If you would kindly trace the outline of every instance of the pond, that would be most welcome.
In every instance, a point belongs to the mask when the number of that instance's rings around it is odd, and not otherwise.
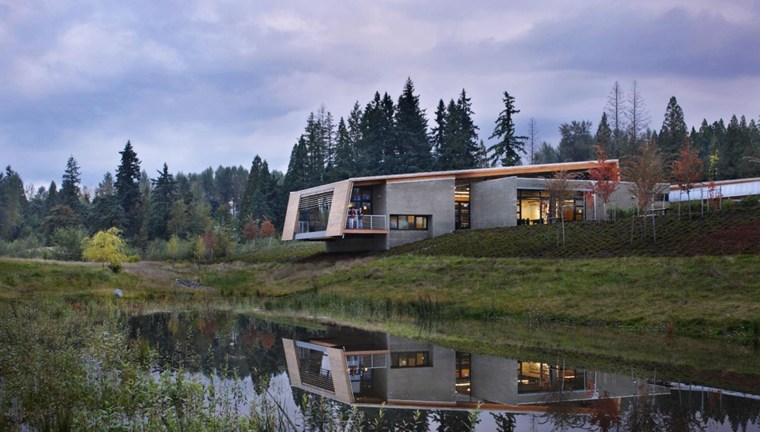
[[[462,430],[493,431],[677,430],[742,431],[760,430],[760,395],[698,385],[699,377],[688,380],[689,384],[662,380],[654,370],[648,377],[627,370],[623,363],[613,371],[592,370],[550,354],[535,358],[511,359],[466,352],[387,334],[333,326],[302,327],[277,323],[247,315],[211,312],[186,314],[161,313],[132,317],[129,322],[130,338],[144,340],[159,353],[158,368],[171,371],[179,369],[213,383],[220,393],[226,392],[238,399],[243,414],[263,399],[272,401],[294,430],[340,430],[351,422],[380,430],[422,430],[439,431]]]

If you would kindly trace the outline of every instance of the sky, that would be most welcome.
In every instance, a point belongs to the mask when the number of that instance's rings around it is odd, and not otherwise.
[[[290,152],[304,128],[308,114],[323,105],[337,118],[347,116],[356,100],[364,107],[377,90],[397,99],[408,76],[412,79],[430,125],[439,99],[447,102],[465,89],[471,98],[480,136],[488,143],[506,91],[515,97],[517,133],[527,134],[529,119],[535,118],[539,140],[558,145],[560,123],[589,119],[594,132],[616,80],[627,94],[635,79],[651,118],[650,127],[659,130],[668,100],[675,95],[690,127],[740,114],[758,122],[760,105],[760,0],[641,0],[431,1],[373,0],[361,1],[151,0],[111,1],[83,0],[0,0],[0,164],[18,171],[26,185],[46,186],[54,179],[58,185],[70,155],[79,162],[83,185],[94,188],[108,170],[113,174],[128,139],[151,177],[167,162],[170,172],[199,172],[208,167],[239,165],[248,168],[257,153],[276,170],[286,171]]]

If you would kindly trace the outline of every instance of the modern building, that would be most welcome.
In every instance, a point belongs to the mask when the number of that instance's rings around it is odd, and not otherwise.
[[[742,179],[726,180],[710,182],[693,183],[691,190],[687,193],[679,185],[671,185],[670,189],[669,198],[669,202],[681,202],[702,200],[729,199],[738,200],[750,196],[760,196],[760,178],[746,178]]]
[[[588,179],[589,170],[597,166],[596,161],[404,174],[353,178],[290,193],[282,236],[283,240],[316,240],[327,241],[327,251],[332,252],[368,250],[385,250],[399,245],[449,233],[456,230],[515,226],[521,224],[543,224],[558,220],[560,215],[567,221],[605,219],[602,203],[592,193],[592,181]],[[560,171],[571,173],[575,179],[568,182],[570,193],[560,202],[549,194],[555,173]],[[608,207],[628,208],[634,205],[629,184],[621,184],[611,198]],[[608,164],[618,166],[618,160],[608,160]]]
[[[460,352],[453,349],[385,334],[353,329],[330,327],[326,337],[306,340],[282,339],[291,386],[341,402],[354,405],[420,408],[470,409],[482,403],[486,409],[541,412],[546,410],[546,406],[556,402],[576,402],[596,400],[603,396],[617,399],[635,396],[643,390],[648,394],[668,394],[669,390],[659,386],[647,385],[645,390],[633,377],[610,373],[584,370],[560,364],[504,358]]]

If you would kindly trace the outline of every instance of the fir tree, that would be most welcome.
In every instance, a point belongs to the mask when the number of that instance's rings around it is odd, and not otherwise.
[[[124,234],[127,239],[134,239],[137,235],[142,225],[143,216],[142,209],[142,198],[139,185],[140,177],[140,161],[133,149],[129,140],[125,146],[124,150],[120,152],[121,156],[121,162],[116,172],[116,180],[114,184],[117,198],[122,208],[125,217],[124,230]]]
[[[608,121],[607,114],[603,113],[598,127],[595,136],[595,144],[603,150],[605,154],[605,156],[614,154],[613,139],[613,132],[610,127]]]
[[[592,158],[593,150],[593,138],[590,131],[592,124],[590,121],[573,121],[569,124],[565,123],[560,126],[561,140],[559,146],[559,153],[562,161],[587,161]]]
[[[240,212],[238,215],[238,228],[242,231],[247,221],[255,220],[262,220],[266,217],[271,217],[269,202],[272,195],[272,181],[267,162],[262,160],[257,154],[253,160],[248,179]]]
[[[520,153],[525,154],[524,146],[527,136],[516,136],[513,115],[521,112],[514,107],[515,98],[506,91],[503,94],[503,100],[505,107],[500,114],[496,121],[496,125],[492,134],[489,139],[497,138],[500,140],[487,149],[491,153],[490,158],[493,166],[499,163],[503,166],[515,166],[520,164],[521,157]]]
[[[670,98],[665,113],[663,123],[656,141],[660,152],[667,166],[677,158],[679,150],[687,143],[688,135],[688,131],[685,123],[683,111],[677,102],[675,96]]]
[[[441,98],[437,106],[435,114],[435,125],[431,130],[429,137],[433,153],[433,161],[435,169],[440,169],[441,163],[440,164],[441,149],[445,147],[446,138],[447,110],[444,102]]]
[[[478,167],[478,154],[480,150],[480,144],[477,132],[478,128],[472,119],[474,113],[471,108],[471,100],[467,96],[464,88],[456,102],[451,100],[447,107],[444,133],[444,142],[440,144],[438,157],[439,169],[446,170],[467,169]]]
[[[174,180],[173,175],[169,173],[167,164],[164,163],[162,171],[159,171],[159,177],[152,181],[153,187],[151,194],[148,230],[150,238],[169,239],[168,224],[171,217],[171,211],[172,205],[176,198],[176,184]]]
[[[352,176],[355,168],[356,160],[355,149],[349,131],[343,118],[341,117],[338,124],[336,139],[336,144],[335,159],[333,169],[330,175],[330,181],[336,181],[346,179]]]
[[[70,156],[67,162],[66,168],[62,178],[62,186],[60,194],[60,200],[61,204],[69,206],[73,210],[79,213],[83,210],[80,201],[80,196],[81,192],[80,187],[80,181],[81,177],[78,164],[74,157]]]
[[[419,105],[419,96],[414,95],[414,86],[412,80],[408,78],[398,102],[395,117],[396,160],[390,172],[402,173],[427,171],[432,168],[432,158],[430,144],[427,135],[427,120],[424,112]]]

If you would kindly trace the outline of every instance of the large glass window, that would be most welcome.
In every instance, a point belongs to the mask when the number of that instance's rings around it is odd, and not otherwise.
[[[350,208],[355,210],[361,209],[361,213],[364,215],[372,215],[372,198],[373,196],[371,187],[353,187],[352,192],[350,204]]]
[[[538,362],[518,362],[518,393],[550,392],[558,389],[569,390],[584,390],[586,386],[586,376],[584,371]]]
[[[299,202],[299,208],[298,233],[303,233],[321,231],[325,231],[327,226],[330,211],[333,191],[309,196],[301,196]]]
[[[391,368],[401,368],[424,367],[432,366],[432,365],[428,351],[421,351],[417,352],[411,352],[391,353]]]
[[[454,199],[455,197],[455,229],[470,229],[470,184],[457,186],[456,185]]]
[[[391,215],[389,225],[391,230],[428,230],[429,223],[429,216],[423,215]]]
[[[559,202],[552,198],[547,191],[537,190],[517,190],[518,198],[516,212],[517,221],[518,225],[529,224],[542,224],[552,222],[559,220],[561,207],[563,217],[565,221],[577,221],[585,219],[585,199],[582,191],[572,192],[572,198],[564,200],[561,206]]]

